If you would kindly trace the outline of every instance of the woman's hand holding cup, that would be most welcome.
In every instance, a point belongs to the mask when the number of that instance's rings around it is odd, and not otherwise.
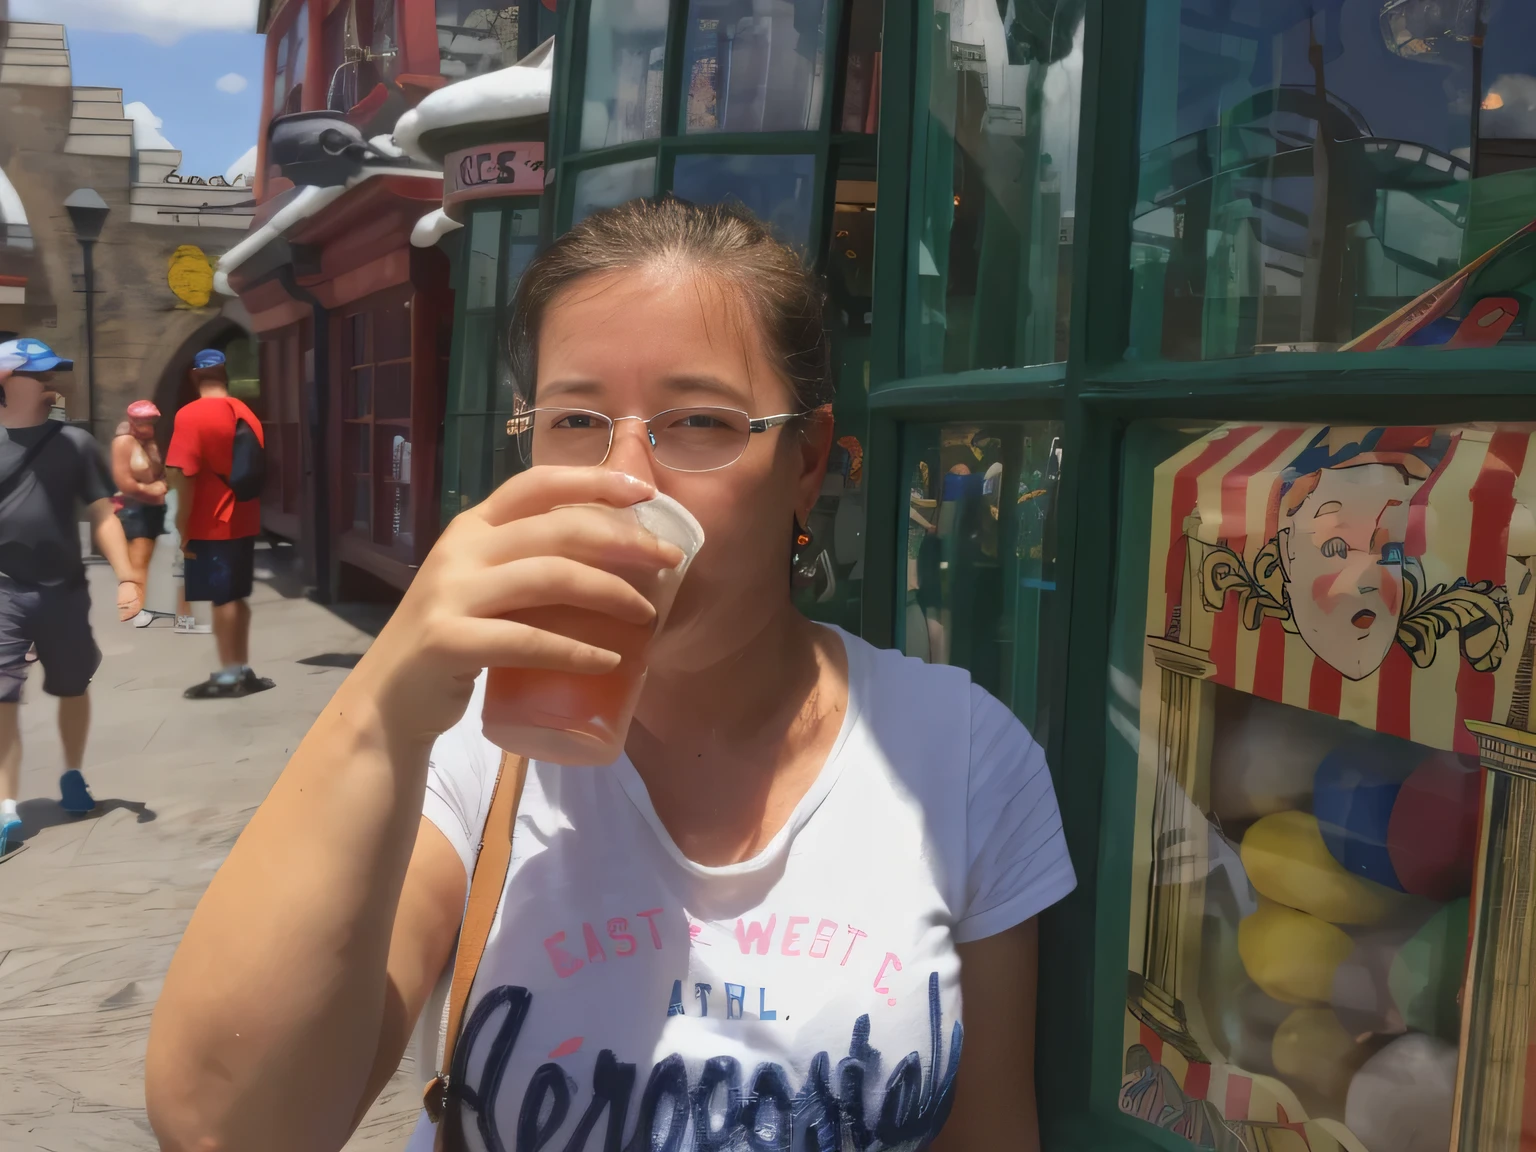
[[[649,625],[656,617],[655,607],[620,571],[642,572],[675,567],[684,560],[684,551],[642,529],[632,518],[607,515],[597,505],[625,508],[655,496],[653,485],[608,469],[535,467],[508,480],[479,505],[460,514],[443,531],[393,615],[350,679],[353,688],[370,694],[381,722],[394,738],[426,745],[461,718],[479,672],[486,667],[537,669],[583,674],[607,673],[619,665],[620,654],[508,618],[519,611],[563,605],[606,615],[628,624]]]

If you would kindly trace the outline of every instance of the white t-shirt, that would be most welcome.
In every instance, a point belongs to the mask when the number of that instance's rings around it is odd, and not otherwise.
[[[717,868],[693,864],[671,841],[628,757],[600,770],[531,764],[518,815],[507,884],[478,973],[460,1040],[465,1131],[471,1148],[497,1152],[684,1152],[768,1148],[838,1152],[922,1148],[948,1115],[962,1039],[958,944],[984,938],[1029,919],[1076,885],[1043,752],[1013,715],[959,669],[925,664],[841,633],[848,651],[849,701],[841,732],[819,777],[770,844],[752,860]],[[456,847],[469,871],[485,819],[501,753],[480,732],[483,676],[464,717],[433,749],[424,813]],[[423,1116],[409,1144],[411,1152],[430,1150],[432,1128]]]

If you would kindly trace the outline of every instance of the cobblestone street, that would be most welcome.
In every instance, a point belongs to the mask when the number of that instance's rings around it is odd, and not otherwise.
[[[277,682],[275,690],[236,701],[184,701],[181,690],[208,674],[214,662],[213,637],[175,635],[167,619],[141,631],[114,621],[112,573],[101,564],[90,568],[94,627],[105,659],[92,687],[94,718],[85,771],[99,805],[88,818],[68,818],[56,804],[61,757],[53,707],[35,671],[22,705],[24,849],[0,865],[0,1150],[76,1152],[157,1148],[143,1106],[143,1057],[151,1013],[174,948],[203,890],[311,721],[366,645],[383,612],[372,607],[329,611],[297,595],[282,561],[261,550],[253,609],[252,663]],[[381,1150],[402,1147],[420,1099],[409,1058],[348,1147]]]

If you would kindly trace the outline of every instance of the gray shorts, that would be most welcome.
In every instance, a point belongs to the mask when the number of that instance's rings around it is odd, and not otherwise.
[[[102,655],[95,643],[89,621],[90,598],[87,586],[26,586],[0,574],[0,703],[19,702],[27,671],[26,655],[34,644],[44,672],[43,690],[50,695],[67,697],[83,695],[100,664]]]

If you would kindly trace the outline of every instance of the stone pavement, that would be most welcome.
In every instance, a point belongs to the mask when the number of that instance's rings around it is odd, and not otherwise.
[[[53,702],[40,691],[40,673],[34,672],[22,705],[24,850],[0,863],[0,1151],[111,1152],[157,1148],[143,1108],[143,1057],[151,1013],[174,948],[203,890],[308,726],[382,622],[383,609],[354,606],[329,611],[297,595],[286,550],[258,552],[258,584],[253,600],[252,665],[277,682],[274,690],[236,701],[185,701],[181,690],[207,675],[215,663],[212,636],[177,636],[163,620],[142,631],[115,621],[115,582],[105,565],[92,565],[93,623],[105,659],[92,687],[94,716],[85,772],[99,805],[91,816],[71,819],[56,804],[61,758]],[[348,1147],[355,1150],[402,1149],[421,1099],[409,1057]]]

